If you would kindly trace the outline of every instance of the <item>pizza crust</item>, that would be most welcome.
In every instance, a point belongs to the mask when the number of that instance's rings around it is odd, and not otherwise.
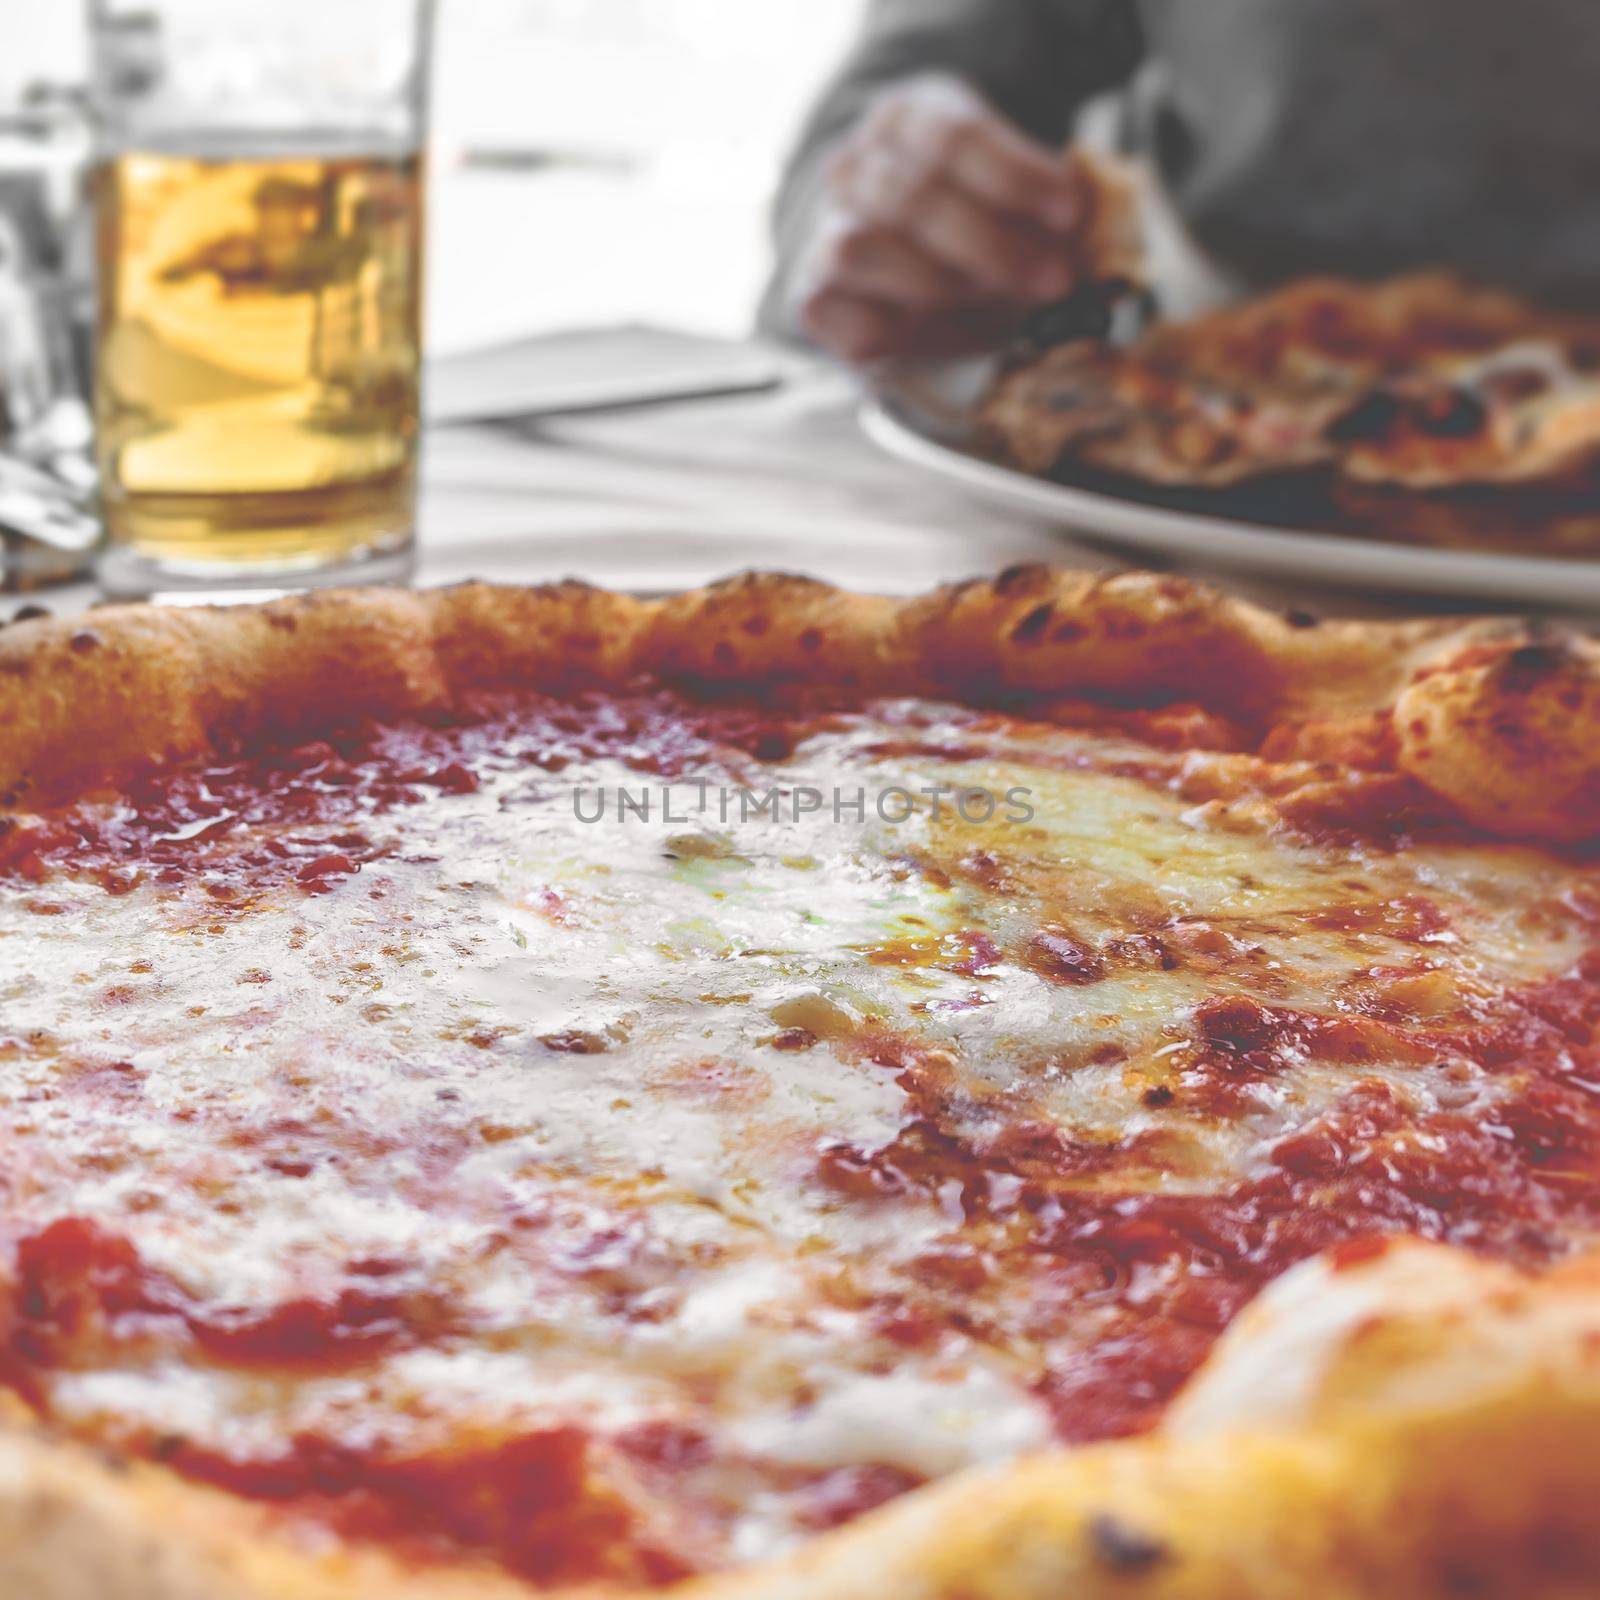
[[[1394,713],[1400,767],[1452,802],[1472,825],[1495,834],[1573,843],[1593,835],[1600,812],[1600,651],[1590,639],[1560,637],[1461,663],[1420,678],[1399,695]]]
[[[225,609],[108,608],[79,621],[30,620],[0,635],[0,802],[14,809],[120,780],[155,763],[198,756],[265,729],[291,735],[355,717],[439,709],[473,687],[516,684],[556,691],[650,676],[691,686],[749,685],[781,698],[817,691],[886,695],[932,691],[979,703],[1088,694],[1131,705],[1189,704],[1241,722],[1263,740],[1300,735],[1299,754],[1316,757],[1316,728],[1339,719],[1372,718],[1399,734],[1402,766],[1488,833],[1573,839],[1600,824],[1592,799],[1600,792],[1600,654],[1587,641],[1564,642],[1505,619],[1346,622],[1279,615],[1180,578],[1138,573],[1103,576],[1026,566],[905,600],[849,593],[804,577],[754,573],[662,600],[648,601],[572,583],[525,589],[473,584],[431,591],[341,591]],[[1522,646],[1563,650],[1561,671],[1530,691]],[[1498,763],[1486,792],[1482,763]]]
[[[693,1581],[674,1591],[686,1600],[1059,1600],[1253,1600],[1295,1594],[1326,1600],[1450,1600],[1464,1593],[1556,1600],[1592,1594],[1600,1561],[1600,1257],[1531,1280],[1437,1246],[1399,1244],[1368,1263],[1309,1262],[1279,1282],[1225,1337],[1160,1436],[1051,1453],[954,1478],[911,1495],[780,1562]],[[535,1592],[489,1570],[408,1571],[377,1552],[296,1548],[266,1512],[136,1463],[117,1468],[16,1420],[0,1437],[0,1593],[49,1600],[502,1600]]]
[[[1148,257],[1142,209],[1143,177],[1138,167],[1129,162],[1075,143],[1065,155],[1071,179],[1076,185],[1081,215],[1070,242],[1074,282],[1118,280],[1142,284],[1147,274]]]
[[[176,1477],[144,1462],[120,1462],[52,1439],[26,1417],[19,1403],[7,1396],[0,1425],[0,1594],[33,1600],[343,1600],[383,1596],[402,1600],[527,1600],[527,1587],[489,1568],[420,1573],[406,1570],[377,1551],[298,1548],[275,1523],[271,1511]]]
[[[116,781],[150,762],[196,757],[261,729],[290,735],[342,717],[438,709],[476,686],[517,683],[559,690],[653,675],[694,685],[762,686],[769,694],[942,692],[975,701],[1080,695],[1139,705],[1186,703],[1234,720],[1263,748],[1303,759],[1382,751],[1485,833],[1550,840],[1586,838],[1600,823],[1600,650],[1502,620],[1321,623],[1273,614],[1179,579],[1142,574],[1098,577],[1026,567],[908,601],[846,593],[803,578],[755,574],[656,602],[578,586],[329,593],[231,610],[109,609],[84,620],[20,623],[0,635],[0,785],[13,809]],[[1556,1599],[1594,1592],[1600,1551],[1600,1258],[1529,1280],[1438,1247],[1406,1246],[1366,1259],[1311,1263],[1284,1277],[1227,1335],[1156,1437],[1052,1453],[923,1489],[778,1563],[691,1582],[678,1591],[693,1600],[1127,1597],[1446,1597],[1469,1593]],[[9,1401],[0,1420],[0,1593],[47,1600],[499,1599],[534,1592],[488,1568],[406,1569],[380,1551],[309,1544],[266,1508],[50,1437]]]

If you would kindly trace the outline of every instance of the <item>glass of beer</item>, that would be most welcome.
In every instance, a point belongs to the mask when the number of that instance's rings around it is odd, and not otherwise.
[[[103,588],[116,597],[277,590],[335,583],[399,581],[411,572],[418,445],[424,143],[433,0],[90,0],[98,298],[95,368],[96,447],[107,542],[99,570]]]

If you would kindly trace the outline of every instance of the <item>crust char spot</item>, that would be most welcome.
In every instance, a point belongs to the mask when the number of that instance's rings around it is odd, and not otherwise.
[[[1045,602],[1029,611],[1013,628],[1010,637],[1015,643],[1024,644],[1036,641],[1044,634],[1054,614],[1054,609],[1050,602]]]
[[[1169,1560],[1172,1554],[1170,1547],[1155,1535],[1113,1514],[1101,1514],[1090,1519],[1087,1532],[1092,1552],[1101,1563],[1118,1572],[1131,1574],[1147,1571]]]
[[[849,593],[801,576],[755,573],[663,601],[641,601],[572,583],[533,588],[466,585],[414,594],[344,592],[222,613],[119,606],[85,623],[37,621],[7,633],[0,651],[0,786],[29,793],[28,773],[57,793],[89,773],[111,781],[156,751],[180,756],[259,725],[315,731],[329,717],[440,705],[475,687],[616,684],[651,676],[682,685],[737,682],[767,693],[817,685],[836,694],[945,695],[978,706],[1033,696],[1163,706],[1182,701],[1239,724],[1240,748],[1319,719],[1381,718],[1395,745],[1372,769],[1398,764],[1480,826],[1509,837],[1588,837],[1600,812],[1600,765],[1582,731],[1600,720],[1600,673],[1587,643],[1552,645],[1484,624],[1320,622],[1271,614],[1173,575],[1070,573],[1031,563],[908,601]],[[1517,748],[1507,793],[1486,801],[1468,774],[1440,770],[1449,731],[1461,743]],[[72,695],[42,694],[33,686],[68,682]],[[1526,752],[1537,746],[1541,769],[1534,782]],[[1416,693],[1430,671],[1451,679]]]
[[[1529,693],[1573,663],[1573,654],[1561,643],[1533,643],[1514,650],[1505,655],[1499,679],[1500,685],[1509,692],[1523,694]]]
[[[1050,569],[1038,563],[1022,563],[1004,569],[996,578],[993,585],[995,593],[1006,598],[1018,598],[1037,591],[1049,583],[1052,575]]]

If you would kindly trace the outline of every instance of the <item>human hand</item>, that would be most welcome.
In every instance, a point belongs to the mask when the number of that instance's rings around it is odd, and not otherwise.
[[[1074,285],[1070,242],[1084,212],[1075,168],[1060,154],[1034,142],[955,78],[930,75],[902,82],[884,91],[828,158],[821,218],[809,253],[796,273],[792,307],[799,327],[817,344],[852,363],[903,355],[946,353],[995,341],[1030,307],[1064,296]]]

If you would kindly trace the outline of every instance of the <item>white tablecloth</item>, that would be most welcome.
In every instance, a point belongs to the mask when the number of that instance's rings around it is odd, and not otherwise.
[[[851,381],[823,367],[799,364],[780,391],[523,425],[442,429],[427,441],[420,576],[424,582],[473,575],[530,581],[576,574],[607,585],[651,590],[686,586],[750,566],[790,568],[868,589],[913,590],[1020,559],[1094,560],[1039,525],[1002,518],[878,452],[859,432]]]
[[[473,578],[529,583],[572,576],[623,589],[656,591],[696,584],[752,566],[800,571],[870,591],[909,592],[1030,559],[1105,570],[1127,564],[1127,558],[1020,514],[999,511],[881,453],[858,429],[854,380],[821,363],[795,358],[788,382],[773,392],[526,423],[435,427],[424,447],[417,582],[431,584]],[[1416,608],[1418,601],[1347,592],[1312,594],[1300,587],[1187,568],[1270,604],[1314,606],[1330,614]],[[95,591],[86,583],[29,597],[64,612],[91,604]]]
[[[844,585],[886,592],[912,592],[1028,559],[1101,570],[1152,562],[1070,534],[1047,521],[996,508],[879,451],[858,427],[858,388],[848,375],[817,362],[795,360],[790,380],[778,392],[523,424],[438,429],[426,444],[419,581],[430,583],[474,576],[528,582],[575,575],[610,586],[651,591],[693,585],[740,569],[763,567],[807,572]],[[1273,605],[1311,607],[1329,615],[1416,611],[1423,600],[1359,590],[1319,591],[1192,564],[1170,566]]]

